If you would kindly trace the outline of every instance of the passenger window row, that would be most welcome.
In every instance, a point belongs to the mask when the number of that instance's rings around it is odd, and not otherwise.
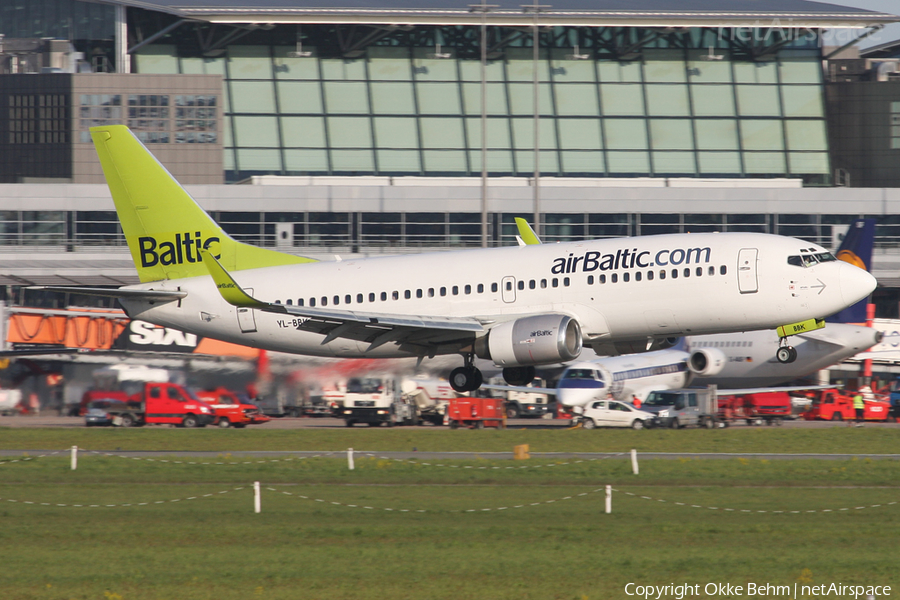
[[[473,287],[470,283],[461,287],[456,285],[449,288],[445,287],[413,290],[403,290],[402,299],[423,298],[444,297],[448,295],[459,296],[462,290],[462,295],[469,295],[473,293],[482,294],[486,291],[484,284],[478,284]],[[354,304],[354,294],[345,294],[342,299],[341,295],[314,297],[298,299],[296,305],[301,307],[329,306],[329,300],[332,306]],[[378,301],[401,300],[401,293],[398,289],[389,293],[384,291],[379,294],[370,291],[367,296],[359,292],[355,296],[355,304],[363,304],[366,300],[370,303]],[[561,281],[557,278],[553,278],[549,283],[551,287],[555,288],[559,287]],[[527,283],[523,280],[517,280],[517,290],[524,290]],[[538,285],[537,280],[528,280],[528,289],[536,289]],[[497,293],[500,287],[498,283],[492,283],[490,289],[492,293]],[[513,280],[505,281],[506,291],[511,291],[513,287]],[[568,276],[561,280],[564,287],[570,286],[571,281]],[[538,283],[542,289],[548,287],[548,280],[543,279]],[[293,305],[293,299],[286,299],[285,304],[289,306]],[[276,300],[274,304],[282,304],[282,300]]]
[[[674,268],[669,270],[661,269],[658,272],[658,280],[664,280],[668,277],[672,279],[677,279],[680,275],[684,278],[688,278],[692,276],[701,277],[704,273],[704,268],[699,266],[693,269],[688,266],[682,269]],[[622,273],[621,278],[622,282],[629,282],[633,280],[640,283],[645,277],[647,281],[653,281],[657,276],[657,272],[650,270],[645,273],[640,271],[632,273],[626,272]],[[598,284],[615,283],[619,282],[619,273],[612,273],[608,278],[606,274],[600,274],[596,279]],[[708,266],[708,276],[714,276],[717,269],[713,266]],[[727,269],[725,265],[719,266],[719,274],[723,275],[727,274]],[[592,275],[587,276],[587,283],[592,286],[595,281],[595,277]]]

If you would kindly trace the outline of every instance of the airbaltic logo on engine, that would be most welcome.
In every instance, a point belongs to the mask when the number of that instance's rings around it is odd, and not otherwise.
[[[220,237],[208,237],[204,238],[200,231],[192,233],[188,232],[174,234],[174,241],[159,241],[156,237],[148,236],[142,236],[138,238],[140,258],[142,267],[149,268],[159,264],[168,266],[168,265],[203,262],[199,252],[201,248],[209,250],[211,245],[220,242]],[[221,255],[213,255],[218,259]]]
[[[658,251],[654,255],[649,251],[638,252],[637,248],[631,249],[617,250],[615,254],[605,254],[595,251],[587,251],[581,256],[575,256],[572,252],[566,257],[561,257],[554,260],[551,270],[552,274],[566,274],[580,272],[604,271],[622,269],[644,268],[658,266],[671,266],[706,263],[710,263],[711,247],[700,248],[678,249],[670,250],[666,249]]]

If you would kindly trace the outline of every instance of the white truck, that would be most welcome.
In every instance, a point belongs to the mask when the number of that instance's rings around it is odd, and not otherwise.
[[[445,420],[450,399],[454,398],[459,395],[453,390],[448,381],[442,379],[422,377],[403,378],[401,385],[403,397],[415,404],[418,410],[419,421],[429,422],[434,425],[443,425]]]
[[[528,392],[517,390],[495,390],[491,392],[492,398],[503,398],[507,418],[528,417],[540,417],[550,412],[550,397],[547,393],[535,392]],[[545,380],[536,377],[530,385],[536,388],[546,388]],[[507,385],[502,377],[491,378],[489,383],[499,386]]]
[[[367,377],[355,377],[348,379],[341,416],[345,421],[346,426],[351,427],[357,423],[364,423],[370,426],[379,426],[383,424],[389,427],[396,425],[418,425],[418,409],[414,401],[402,395],[400,382],[392,376],[369,376]]]

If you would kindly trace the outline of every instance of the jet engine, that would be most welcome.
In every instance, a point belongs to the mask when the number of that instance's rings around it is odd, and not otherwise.
[[[576,320],[566,315],[549,314],[522,318],[512,321],[501,323],[490,329],[489,334],[475,341],[475,352],[478,357],[493,360],[495,365],[503,367],[529,366],[564,362],[574,360],[580,355],[583,344],[581,327]]]
[[[727,363],[727,358],[721,350],[710,348],[701,348],[691,351],[688,363],[688,368],[694,375],[703,377],[714,376],[721,372]]]

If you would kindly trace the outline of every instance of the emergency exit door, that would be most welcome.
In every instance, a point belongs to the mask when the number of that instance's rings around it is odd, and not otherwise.
[[[758,292],[757,263],[758,249],[740,249],[738,259],[738,280],[739,290],[741,294],[754,293]]]
[[[242,333],[252,333],[257,331],[257,327],[255,321],[255,317],[254,310],[246,307],[237,307],[237,316],[240,329]],[[253,295],[253,289],[245,289],[246,293],[251,296]]]
[[[501,284],[501,296],[504,303],[513,303],[516,299],[516,278],[511,276],[502,277]]]

